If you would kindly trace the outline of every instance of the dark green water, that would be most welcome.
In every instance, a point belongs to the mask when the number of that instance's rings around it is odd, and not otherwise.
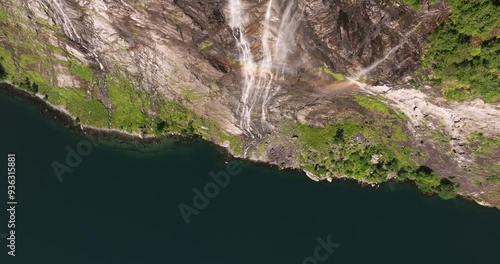
[[[463,200],[442,201],[438,198],[424,196],[410,184],[397,184],[393,192],[387,184],[377,189],[361,187],[354,183],[342,182],[331,184],[313,182],[299,172],[286,172],[233,160],[229,164],[241,166],[243,172],[232,177],[228,186],[220,191],[198,215],[192,215],[187,226],[177,206],[181,203],[192,204],[193,188],[201,189],[212,180],[208,172],[224,170],[225,166],[218,148],[201,141],[184,143],[168,142],[147,151],[142,151],[99,145],[60,183],[50,165],[55,161],[63,163],[69,146],[74,149],[83,138],[71,132],[47,114],[42,114],[37,107],[0,93],[0,148],[4,168],[7,167],[7,153],[15,152],[17,160],[16,257],[7,256],[6,239],[1,238],[0,263],[231,263],[241,264],[246,263],[301,264],[306,257],[313,256],[319,237],[340,244],[324,263],[499,263],[500,235],[500,211],[483,207]],[[0,233],[7,233],[7,174],[0,182],[1,211]]]

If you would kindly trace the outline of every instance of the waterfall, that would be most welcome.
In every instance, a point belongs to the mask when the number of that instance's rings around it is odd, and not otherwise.
[[[255,132],[260,137],[259,129],[254,129],[252,122],[252,114],[256,107],[260,107],[261,123],[261,128],[265,130],[274,128],[267,121],[267,115],[268,105],[272,97],[276,95],[281,86],[275,82],[278,78],[282,78],[286,70],[289,56],[293,51],[296,45],[295,40],[295,35],[300,17],[296,12],[297,8],[296,0],[287,1],[284,10],[281,15],[273,15],[273,8],[277,1],[273,0],[268,0],[265,15],[261,22],[262,24],[262,33],[260,37],[262,60],[256,61],[249,42],[246,36],[246,30],[247,18],[245,15],[244,4],[242,0],[230,0],[229,5],[230,19],[229,24],[232,28],[233,34],[237,44],[239,55],[239,59],[242,65],[242,93],[239,105],[237,111],[239,115],[239,126],[253,137]],[[279,27],[274,24],[279,21]]]
[[[57,16],[58,15],[62,22],[62,26],[64,31],[71,40],[76,41],[80,41],[81,39],[74,27],[71,21],[66,14],[66,13],[61,6],[59,2],[59,0],[55,0],[51,2],[48,2],[53,4],[54,12]]]
[[[381,63],[385,61],[390,57],[391,57],[393,53],[397,51],[403,44],[404,43],[401,43],[394,47],[389,51],[385,57],[376,61],[369,66],[365,68],[360,71],[354,76],[353,75],[352,79],[357,80],[362,77],[368,74],[373,70],[378,67]]]
[[[407,42],[409,37],[415,32],[422,23],[423,22],[420,22],[404,35],[403,34],[403,39],[399,44],[394,47],[382,58],[376,61],[369,66],[363,69],[350,78],[352,80],[356,80],[356,81],[360,78],[368,74],[376,68],[383,62],[390,58],[397,50]]]
[[[104,71],[104,67],[99,58],[99,57],[94,50],[89,48],[83,44],[82,38],[78,33],[73,24],[71,20],[66,13],[59,0],[53,0],[46,3],[51,7],[53,12],[55,16],[58,16],[61,21],[61,24],[63,31],[68,38],[73,41],[80,44],[84,49],[91,53],[91,54],[94,59],[98,64],[100,69]]]

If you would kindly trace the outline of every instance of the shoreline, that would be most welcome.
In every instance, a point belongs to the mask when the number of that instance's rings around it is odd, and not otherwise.
[[[114,140],[118,139],[120,143],[140,143],[146,145],[159,143],[163,140],[168,139],[180,140],[181,141],[190,140],[198,138],[197,136],[185,136],[178,134],[170,134],[160,137],[150,134],[144,135],[120,130],[113,128],[102,128],[84,125],[75,125],[76,117],[69,113],[65,108],[53,105],[46,101],[43,97],[38,94],[34,94],[16,87],[11,83],[7,81],[0,81],[0,90],[19,99],[24,100],[37,106],[40,111],[49,113],[51,115],[65,126],[71,131],[86,136],[95,137],[99,139],[109,140]]]
[[[259,166],[264,166],[277,169],[283,171],[297,171],[305,174],[311,180],[319,183],[324,182],[344,181],[356,183],[361,187],[379,188],[381,184],[392,182],[388,181],[374,184],[359,179],[355,179],[347,177],[331,177],[323,179],[306,170],[298,168],[280,168],[277,164],[273,164],[265,161],[253,160],[233,155],[228,148],[217,144],[198,135],[192,136],[186,136],[178,134],[171,134],[160,137],[153,135],[143,135],[120,130],[112,128],[99,128],[90,126],[80,125],[75,126],[74,122],[76,118],[64,108],[52,105],[39,95],[35,95],[29,92],[16,87],[8,81],[2,81],[0,84],[0,90],[17,98],[34,104],[38,107],[40,111],[49,113],[71,131],[86,137],[92,137],[114,143],[123,143],[128,144],[137,143],[141,146],[149,146],[160,143],[162,141],[168,139],[179,141],[188,141],[200,139],[224,150],[223,158],[224,163],[231,159],[235,159]],[[465,201],[472,202],[483,207],[500,209],[500,208],[480,200],[476,200],[476,197],[463,195],[457,192],[455,199],[461,199]],[[437,195],[435,194],[428,194],[419,190],[424,196],[429,197]],[[418,189],[413,181],[410,182]],[[400,181],[391,181],[395,183],[400,183]]]

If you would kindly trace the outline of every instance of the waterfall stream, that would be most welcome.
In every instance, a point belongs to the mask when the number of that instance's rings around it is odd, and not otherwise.
[[[91,53],[92,57],[98,64],[100,69],[104,71],[104,67],[99,58],[99,57],[93,49],[89,48],[83,44],[82,38],[78,33],[73,24],[71,20],[66,13],[61,4],[58,0],[54,0],[52,1],[47,1],[48,5],[52,7],[54,14],[59,17],[63,31],[68,38],[73,41],[80,44],[84,49]]]
[[[366,75],[367,75],[375,69],[382,63],[388,59],[407,42],[409,37],[416,31],[421,24],[423,22],[420,22],[409,31],[403,36],[403,41],[399,43],[399,44],[395,46],[382,58],[376,61],[369,66],[363,69],[350,78],[352,80],[356,80],[356,82],[360,78]]]
[[[63,30],[70,39],[74,41],[78,41],[78,43],[81,39],[81,38],[75,29],[71,21],[64,10],[62,8],[59,2],[59,0],[55,0],[51,2],[53,5],[55,13],[59,16],[62,22],[62,24]]]
[[[261,128],[264,130],[273,129],[272,125],[267,122],[267,117],[268,105],[272,97],[276,95],[281,87],[275,82],[283,77],[286,69],[289,56],[296,46],[295,36],[301,14],[297,12],[297,5],[296,0],[287,1],[284,8],[280,6],[276,6],[278,1],[274,0],[268,0],[265,15],[261,21],[262,27],[262,32],[260,37],[261,45],[261,49],[258,54],[253,54],[250,43],[246,35],[246,27],[249,22],[257,22],[248,20],[247,12],[245,12],[245,3],[241,0],[230,0],[229,5],[230,19],[229,23],[232,29],[234,37],[236,41],[239,53],[239,59],[242,65],[242,72],[243,78],[241,99],[237,112],[239,115],[239,126],[245,131],[252,136],[256,135],[260,137],[260,132],[252,122],[252,114],[256,108],[260,108],[260,114]],[[255,59],[259,54],[263,58],[258,61]],[[282,13],[275,11],[283,9]]]

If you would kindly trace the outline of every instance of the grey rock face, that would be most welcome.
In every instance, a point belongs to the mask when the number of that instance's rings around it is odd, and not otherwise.
[[[29,40],[41,44],[39,54],[50,62],[45,70],[38,66],[38,71],[54,85],[82,90],[97,97],[109,109],[114,108],[106,85],[117,76],[125,78],[137,89],[147,93],[149,101],[158,104],[163,96],[180,103],[207,120],[216,124],[229,134],[243,138],[242,156],[294,168],[304,167],[298,142],[300,137],[281,138],[280,129],[287,128],[286,124],[291,123],[323,128],[342,119],[350,119],[360,123],[377,116],[353,101],[343,98],[359,94],[381,95],[390,104],[411,117],[402,128],[411,136],[405,144],[414,145],[417,139],[428,137],[430,130],[444,125],[447,134],[455,137],[463,131],[468,135],[492,120],[497,124],[499,117],[497,106],[472,105],[449,105],[445,102],[435,103],[421,92],[410,89],[409,81],[419,81],[415,73],[418,68],[423,45],[429,33],[449,15],[449,9],[442,3],[426,5],[418,12],[395,1],[353,0],[332,1],[324,0],[207,0],[203,1],[185,0],[2,0],[0,5],[15,17],[8,22],[31,34],[13,49],[19,56],[26,48],[17,48]],[[455,176],[469,189],[463,192],[470,196],[484,198],[461,165],[473,166],[476,162],[472,154],[462,150],[462,139],[454,149],[458,153],[451,158],[441,158],[445,153],[432,147],[418,147],[421,151],[446,162],[442,164],[427,164],[445,176]],[[94,71],[95,84],[89,86],[69,71],[67,65],[74,61],[88,66]],[[463,123],[466,129],[459,130],[446,119],[450,116],[465,115],[473,108],[478,117]],[[6,38],[0,38],[1,46],[10,47],[14,44]],[[356,144],[369,144],[368,140],[360,134]],[[242,59],[243,47],[251,55],[251,59]],[[498,130],[484,128],[486,134],[495,135]],[[140,110],[150,115],[155,116],[154,109]],[[422,131],[423,124],[431,124],[427,130]],[[416,101],[421,115],[413,108]],[[371,163],[376,164],[379,157],[374,156]],[[242,35],[247,46],[242,47]],[[237,9],[241,16],[234,16]],[[224,146],[228,142],[216,142]],[[317,160],[325,159],[318,154]],[[266,143],[259,151],[264,139]]]

